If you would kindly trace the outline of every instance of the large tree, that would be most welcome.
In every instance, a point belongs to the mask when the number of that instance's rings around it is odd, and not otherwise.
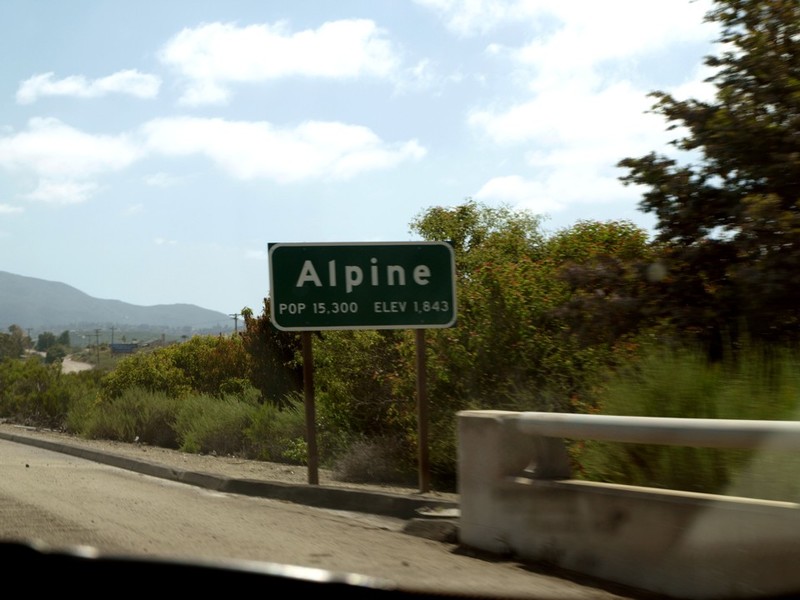
[[[0,332],[0,360],[7,358],[12,358],[16,359],[21,357],[26,347],[26,341],[30,341],[24,335],[21,328],[17,325],[11,325],[8,330],[8,334]]]
[[[646,187],[640,208],[657,216],[658,241],[662,243],[669,274],[661,302],[680,328],[700,334],[711,348],[720,349],[722,339],[743,334],[766,341],[796,340],[800,331],[800,194],[800,3],[796,0],[717,0],[705,18],[721,26],[719,55],[706,57],[705,63],[714,70],[708,81],[716,87],[713,101],[679,100],[664,92],[656,92],[654,110],[668,121],[669,128],[685,134],[673,142],[681,159],[653,153],[619,162],[628,171],[622,181]]]
[[[453,398],[458,410],[470,403],[485,408],[570,410],[570,399],[581,394],[594,370],[608,367],[614,347],[623,337],[635,334],[645,321],[640,303],[642,277],[637,270],[650,259],[646,233],[627,222],[582,222],[548,236],[542,232],[539,217],[528,212],[488,206],[469,200],[458,207],[434,207],[418,216],[411,228],[427,240],[451,240],[455,248],[458,290],[458,320],[456,328],[433,331],[429,337],[431,360],[431,393]]]
[[[265,297],[261,316],[255,316],[253,310],[247,306],[241,310],[245,323],[245,330],[240,333],[244,348],[251,358],[250,379],[254,386],[261,391],[262,399],[280,406],[290,405],[293,395],[303,390],[303,372],[302,364],[296,361],[301,349],[300,337],[297,333],[281,331],[275,328],[270,319],[270,299]]]

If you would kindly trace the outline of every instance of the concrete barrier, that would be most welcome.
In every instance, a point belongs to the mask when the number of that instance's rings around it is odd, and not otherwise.
[[[703,599],[765,598],[800,593],[800,505],[795,503],[572,480],[568,456],[562,437],[721,447],[755,447],[766,442],[788,450],[800,445],[800,424],[783,422],[740,422],[687,419],[651,420],[631,417],[591,418],[600,416],[496,411],[466,411],[458,414],[458,458],[460,503],[459,542],[467,547],[546,564],[676,598]]]

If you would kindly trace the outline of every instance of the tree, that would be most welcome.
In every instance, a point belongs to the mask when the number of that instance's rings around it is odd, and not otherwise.
[[[0,417],[9,417],[17,422],[53,428],[62,427],[69,407],[79,393],[78,386],[72,386],[72,376],[62,378],[60,364],[46,364],[37,357],[30,357],[24,360],[13,360],[0,361]]]
[[[504,207],[493,208],[470,201],[450,209],[438,207],[423,213],[413,224],[414,229],[428,239],[451,239],[455,245],[458,289],[458,324],[452,329],[433,331],[430,336],[432,381],[430,387],[442,397],[454,398],[449,407],[465,408],[465,403],[475,403],[483,408],[538,410],[547,409],[570,410],[569,399],[580,393],[596,369],[606,367],[614,346],[620,339],[638,331],[644,319],[642,303],[645,265],[650,264],[647,232],[627,222],[580,222],[549,237],[542,233],[538,216]]]
[[[35,349],[40,352],[46,352],[48,348],[57,344],[57,339],[55,335],[51,332],[44,332],[38,335],[37,341]]]
[[[418,214],[411,223],[411,229],[427,240],[446,241],[453,245],[456,264],[456,270],[460,283],[466,282],[489,260],[533,258],[541,254],[544,235],[541,230],[541,217],[525,211],[516,211],[507,206],[491,207],[468,198],[463,204],[453,207],[432,207]]]
[[[102,379],[103,398],[119,398],[128,389],[139,388],[152,392],[162,392],[173,398],[181,398],[191,393],[220,397],[241,394],[249,387],[248,380],[249,358],[239,337],[203,336],[198,335],[183,343],[157,348],[151,352],[140,352],[122,359],[110,373]]]
[[[45,361],[46,364],[61,363],[67,355],[67,351],[66,347],[60,344],[58,344],[49,347],[46,352]]]
[[[303,375],[302,364],[298,363],[297,358],[301,350],[300,336],[296,333],[281,331],[275,328],[270,319],[270,310],[269,299],[265,297],[262,315],[258,317],[254,316],[253,310],[248,307],[243,308],[241,312],[245,323],[245,330],[240,333],[244,348],[251,358],[251,382],[261,392],[263,400],[272,402],[278,406],[290,406],[293,394],[303,390]]]
[[[323,331],[314,345],[314,380],[318,391],[317,400],[319,420],[328,428],[357,437],[401,436],[416,430],[416,405],[414,393],[398,393],[399,379],[414,379],[415,371],[400,351],[408,332],[387,330]]]
[[[21,328],[17,325],[12,325],[8,328],[9,334],[0,333],[0,361],[4,358],[20,358],[27,346],[26,343],[28,340],[24,335]]]
[[[450,400],[441,403],[449,413],[463,408],[470,402],[476,402],[486,408],[509,408],[521,392],[525,395],[531,389],[530,370],[538,353],[529,354],[531,337],[556,295],[553,288],[560,286],[553,275],[555,266],[544,260],[544,236],[540,230],[540,217],[524,211],[515,211],[506,206],[495,208],[467,199],[463,204],[453,207],[433,207],[420,214],[411,224],[412,230],[428,240],[451,242],[454,248],[457,284],[458,322],[455,328],[433,331],[429,336],[431,381],[429,385],[431,393]]]
[[[189,375],[182,369],[175,365],[174,358],[162,348],[151,352],[133,354],[122,359],[111,372],[104,376],[101,382],[101,397],[106,400],[112,400],[120,397],[129,389],[139,388],[151,392],[162,392],[173,398],[185,398],[192,390]]]
[[[636,335],[644,329],[652,329],[663,321],[652,301],[659,293],[661,285],[661,266],[656,257],[656,248],[649,244],[647,232],[631,223],[623,221],[579,221],[571,227],[561,230],[547,240],[548,253],[559,266],[557,271],[559,279],[566,284],[568,291],[567,298],[550,313],[568,326],[564,331],[577,348],[600,347],[611,348],[621,340]]]
[[[655,92],[654,112],[665,117],[671,130],[682,128],[686,135],[671,142],[688,160],[683,162],[654,153],[638,158],[626,158],[618,164],[629,170],[621,181],[646,187],[640,208],[657,216],[658,242],[663,243],[663,259],[668,271],[662,306],[682,330],[698,334],[716,357],[726,336],[735,339],[742,334],[768,341],[797,340],[800,331],[800,212],[800,4],[795,0],[717,0],[705,19],[721,25],[721,54],[707,57],[705,63],[715,71],[708,81],[717,88],[714,101],[679,100],[664,92]]]
[[[193,391],[214,396],[220,396],[241,391],[249,373],[249,357],[244,348],[241,338],[232,336],[201,336],[197,335],[182,344],[174,344],[158,350],[170,357],[173,364],[184,373]]]

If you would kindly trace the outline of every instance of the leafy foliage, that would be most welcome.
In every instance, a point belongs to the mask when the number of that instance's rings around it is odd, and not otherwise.
[[[302,363],[298,362],[297,357],[301,349],[300,337],[296,333],[284,332],[277,329],[271,324],[269,299],[265,299],[262,314],[257,318],[249,307],[241,310],[245,323],[245,331],[240,334],[243,346],[250,358],[249,378],[253,385],[260,390],[263,400],[272,402],[280,406],[289,402],[293,394],[303,389]]]
[[[408,450],[403,440],[389,437],[377,437],[370,439],[364,439],[353,442],[345,453],[338,458],[333,465],[334,477],[340,481],[357,482],[390,483],[403,483],[411,486],[416,479],[415,464],[409,460]]]
[[[233,396],[218,397],[200,394],[187,397],[181,403],[175,426],[181,450],[192,453],[213,453],[224,455],[241,456],[245,454],[246,440],[245,432],[248,428],[257,409],[257,403]]]
[[[51,346],[47,349],[45,357],[45,362],[48,364],[56,363],[60,364],[67,355],[67,348],[61,344],[57,344],[53,346]]]
[[[797,369],[800,357],[794,349],[745,344],[737,357],[709,365],[705,351],[686,347],[667,348],[662,345],[644,348],[638,361],[632,361],[604,386],[604,400],[601,412],[605,414],[657,417],[784,420],[797,418],[797,400],[800,396],[800,374]],[[770,455],[768,442],[759,451],[606,443],[585,441],[574,444],[573,450],[578,469],[587,479],[721,494],[735,487],[743,494],[791,499],[776,483],[796,480],[794,476],[769,479],[778,464],[786,464],[786,456],[770,456],[774,463],[755,466],[753,460]]]
[[[336,429],[354,435],[377,436],[413,428],[415,423],[415,401],[412,393],[405,397],[397,393],[396,385],[404,370],[413,378],[413,366],[410,370],[399,350],[403,337],[402,333],[392,331],[348,330],[326,332],[314,341],[314,374],[317,391],[318,417],[323,427]]]
[[[627,222],[585,222],[547,237],[540,229],[539,219],[525,211],[490,207],[469,200],[453,208],[435,207],[419,215],[411,226],[425,238],[453,243],[457,269],[458,321],[455,327],[425,331],[425,364],[429,402],[429,451],[432,472],[440,481],[451,480],[455,472],[457,412],[469,408],[523,410],[575,410],[579,398],[590,395],[598,378],[619,359],[618,346],[653,321],[645,309],[646,267],[652,261],[645,232]],[[394,448],[403,448],[408,462],[413,463],[418,443],[416,337],[412,331],[326,331],[313,341],[320,428],[328,432],[343,432],[353,443],[392,438]],[[608,314],[608,328],[592,320],[596,309]]]
[[[434,209],[414,223],[422,235],[453,235],[469,242],[457,244],[457,260],[464,268],[458,274],[458,324],[456,328],[431,332],[433,386],[437,397],[459,399],[455,404],[447,403],[448,409],[473,407],[536,410],[570,410],[570,398],[585,392],[597,369],[611,364],[614,344],[643,325],[642,309],[638,300],[639,288],[646,284],[642,267],[649,258],[647,235],[628,222],[583,222],[549,237],[540,232],[539,221],[528,213],[486,207],[471,201],[452,210]],[[588,327],[598,308],[615,317],[615,328]],[[479,228],[475,231],[464,231],[465,224]]]
[[[202,394],[220,395],[244,390],[250,385],[246,382],[249,372],[249,358],[240,339],[221,336],[196,336],[185,342],[155,349],[151,352],[142,352],[126,357],[119,362],[114,370],[105,377],[102,382],[104,397],[117,398],[127,389],[136,387],[155,392],[163,392],[172,397],[179,398],[194,392]]]
[[[250,366],[250,359],[240,337],[218,336],[195,336],[183,343],[171,345],[159,351],[165,353],[170,359],[173,365],[183,373],[193,391],[203,394],[219,395],[228,390],[233,391],[242,387],[241,380],[247,378]]]
[[[136,387],[126,388],[119,397],[101,402],[95,402],[82,416],[79,433],[88,438],[117,440],[130,443],[134,442],[162,447],[175,448],[179,445],[175,425],[181,404],[179,400],[161,391],[152,391]]]
[[[126,389],[139,388],[152,392],[162,392],[171,397],[178,398],[188,395],[191,390],[190,380],[186,373],[173,363],[172,355],[162,349],[158,349],[152,352],[139,353],[126,357],[119,362],[114,370],[102,380],[102,393],[105,398],[112,399],[120,397]]]
[[[669,273],[665,281],[668,292],[657,299],[663,313],[685,332],[695,334],[709,347],[712,356],[719,357],[724,336],[736,338],[744,333],[753,338],[775,341],[796,339],[800,331],[800,305],[796,300],[800,286],[800,35],[800,4],[794,0],[718,0],[707,18],[721,26],[721,54],[705,59],[714,72],[709,81],[717,88],[714,101],[679,100],[661,91],[653,94],[656,100],[653,110],[665,118],[670,127],[687,133],[672,142],[688,161],[683,162],[653,153],[619,162],[629,171],[622,181],[647,188],[640,207],[657,217],[658,240],[664,243],[663,259]]]
[[[19,422],[53,428],[62,428],[69,408],[72,403],[86,393],[86,389],[78,383],[86,380],[63,376],[60,371],[60,363],[44,364],[37,355],[23,360],[17,359],[6,359],[0,362],[0,416],[12,418]]]
[[[9,334],[0,333],[0,360],[7,358],[17,358],[21,357],[23,353],[28,346],[30,341],[23,333],[22,329],[19,326],[13,325],[9,327]]]
[[[248,455],[252,458],[260,460],[303,464],[307,463],[307,456],[305,442],[306,427],[304,407],[302,398],[294,396],[281,408],[270,402],[262,403],[253,415],[250,423],[245,431],[245,437]]]

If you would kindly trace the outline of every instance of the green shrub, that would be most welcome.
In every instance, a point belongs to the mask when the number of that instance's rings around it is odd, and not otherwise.
[[[169,448],[178,448],[178,440],[175,425],[181,402],[164,392],[135,387],[124,390],[119,397],[94,403],[94,406],[81,406],[83,424],[81,433],[86,437],[96,439],[111,439],[129,443],[134,442]]]
[[[59,363],[45,364],[36,356],[24,360],[6,359],[0,362],[0,417],[6,417],[24,424],[55,429],[63,428],[70,405],[82,391],[72,384],[75,380],[72,375],[62,375]]]
[[[247,455],[245,433],[259,407],[251,401],[237,396],[225,396],[221,398],[206,394],[194,394],[182,400],[176,422],[179,446],[182,451],[193,453],[240,456]]]
[[[249,456],[254,459],[295,464],[307,464],[307,454],[305,413],[303,401],[296,393],[287,397],[281,408],[269,402],[260,405],[253,415],[252,420],[245,433]]]
[[[102,380],[103,396],[110,399],[117,398],[129,389],[136,388],[148,390],[152,392],[161,392],[175,398],[183,397],[189,393],[191,389],[190,383],[186,373],[175,365],[170,355],[162,350],[153,352],[134,354],[119,361],[113,370]]]
[[[159,350],[171,364],[180,371],[193,392],[213,395],[221,397],[230,394],[237,394],[244,390],[249,367],[249,358],[239,337],[210,336],[195,336],[180,344],[175,344]]]
[[[357,483],[365,482],[408,485],[412,485],[416,480],[416,474],[412,465],[408,463],[409,449],[402,439],[385,437],[381,438],[366,439],[354,442],[335,462],[333,470],[335,479],[342,481]]]
[[[45,363],[48,364],[56,363],[60,364],[67,355],[68,348],[60,344],[56,344],[56,345],[49,347],[46,352]]]
[[[721,363],[709,363],[703,351],[691,349],[652,349],[645,353],[642,360],[616,376],[605,387],[601,410],[602,414],[665,417],[776,420],[795,419],[800,405],[800,357],[794,350],[746,347],[740,350],[732,361]],[[768,446],[758,450],[702,448],[586,441],[576,441],[571,448],[579,475],[586,479],[702,492],[750,495],[779,499],[796,498],[800,486],[794,483],[795,475],[787,476],[791,468],[787,462],[798,460],[788,453],[770,452]]]
[[[98,410],[99,398],[95,395],[85,395],[78,398],[71,404],[66,416],[64,423],[64,430],[69,433],[86,437],[90,437],[87,432],[94,418],[95,411]]]
[[[99,371],[92,369],[70,374],[63,378],[71,396],[65,416],[63,420],[62,427],[66,432],[81,435],[86,423],[97,406],[100,396],[100,382],[103,375]]]

